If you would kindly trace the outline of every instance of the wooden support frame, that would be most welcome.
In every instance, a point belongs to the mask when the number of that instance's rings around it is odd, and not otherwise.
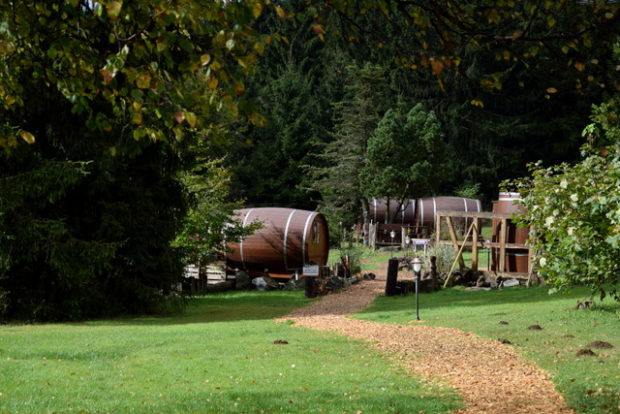
[[[534,276],[533,259],[534,253],[526,244],[518,243],[507,243],[508,227],[508,222],[512,217],[512,213],[473,212],[451,211],[440,210],[436,212],[436,218],[435,245],[448,244],[454,247],[457,252],[457,258],[454,263],[458,261],[461,268],[465,268],[462,253],[464,247],[471,247],[472,257],[472,270],[478,270],[480,249],[497,249],[499,256],[498,264],[495,271],[498,276],[520,278],[527,278],[529,282]],[[528,273],[514,272],[507,272],[507,250],[528,250],[529,254]],[[481,220],[490,220],[499,224],[499,231],[498,240],[494,242],[489,240],[480,239]],[[456,233],[453,218],[473,218],[472,222],[464,239],[459,241]],[[441,234],[443,220],[447,223],[450,240],[446,240],[442,239]],[[472,233],[472,238],[470,242],[468,233]]]

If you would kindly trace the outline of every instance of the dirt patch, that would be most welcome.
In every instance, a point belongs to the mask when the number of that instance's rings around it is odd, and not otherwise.
[[[587,349],[582,349],[577,352],[576,355],[577,356],[596,356],[596,352],[595,354],[591,349],[589,349],[585,348]]]
[[[527,328],[529,330],[542,330],[543,328],[539,325],[532,325]]]
[[[595,348],[613,348],[613,345],[607,342],[601,341],[595,341],[587,345],[588,347]]]
[[[494,340],[488,340],[457,329],[430,327],[422,325],[390,325],[347,318],[347,314],[358,312],[371,304],[375,297],[383,292],[384,283],[379,281],[366,281],[353,286],[343,293],[326,296],[307,307],[296,310],[278,321],[293,320],[296,325],[319,330],[332,331],[355,338],[370,341],[375,347],[385,351],[417,375],[433,380],[444,381],[460,392],[467,407],[458,413],[552,413],[556,414],[573,413],[566,405],[561,395],[555,390],[548,373],[521,358],[514,348]]]

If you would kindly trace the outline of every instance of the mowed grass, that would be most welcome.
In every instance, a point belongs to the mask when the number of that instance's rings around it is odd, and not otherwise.
[[[53,412],[108,413],[266,413],[282,412],[363,413],[447,412],[460,406],[457,396],[449,390],[421,383],[367,344],[338,336],[294,327],[287,323],[275,323],[272,319],[308,302],[301,292],[236,292],[197,298],[183,315],[172,317],[157,317],[111,320],[68,324],[14,325],[0,326],[0,413],[46,413]],[[284,340],[289,344],[273,344],[277,340]]]
[[[592,310],[575,310],[576,303],[589,295],[585,289],[576,289],[566,294],[549,295],[546,287],[522,288],[517,287],[498,291],[467,291],[459,287],[420,296],[420,315],[425,325],[459,328],[495,340],[501,338],[509,340],[524,357],[534,362],[552,374],[554,382],[569,404],[579,412],[594,413],[620,413],[620,304],[611,301]],[[413,320],[415,309],[414,295],[403,297],[379,297],[372,307],[356,315],[358,318],[386,323],[407,324]],[[614,347],[609,349],[588,347],[594,341],[610,342]],[[591,349],[597,356],[576,356],[577,352],[586,348]],[[531,325],[540,325],[543,330],[528,330]],[[500,321],[509,323],[504,325]]]

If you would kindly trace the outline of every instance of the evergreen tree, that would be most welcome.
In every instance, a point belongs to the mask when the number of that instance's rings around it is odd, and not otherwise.
[[[325,145],[320,155],[321,165],[309,167],[314,179],[314,188],[322,195],[321,210],[327,215],[331,227],[335,230],[340,223],[348,227],[355,223],[362,211],[367,211],[367,200],[360,182],[360,172],[364,165],[368,142],[387,107],[389,92],[383,70],[380,66],[367,63],[362,66],[349,65],[346,70],[347,75],[344,99],[334,105],[336,117],[334,131],[331,141]],[[339,231],[332,231],[332,234],[339,234]]]

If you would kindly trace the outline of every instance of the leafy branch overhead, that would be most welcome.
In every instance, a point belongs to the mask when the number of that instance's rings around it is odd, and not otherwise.
[[[153,141],[173,142],[184,139],[201,128],[209,128],[209,115],[200,115],[200,108],[207,106],[214,108],[227,107],[260,124],[261,118],[253,104],[243,98],[245,89],[244,77],[253,71],[257,59],[276,36],[259,34],[249,25],[271,2],[260,0],[241,2],[184,2],[175,6],[166,1],[139,2],[71,0],[29,3],[14,1],[3,2],[0,6],[0,97],[4,111],[16,113],[29,104],[24,98],[25,85],[20,80],[27,77],[40,88],[48,88],[59,91],[70,104],[74,113],[83,115],[90,129],[110,132],[117,124],[123,127],[123,133],[137,139],[145,137]],[[17,138],[32,144],[42,131],[27,130],[16,122],[1,131],[0,146],[15,146]],[[188,90],[188,82],[199,79],[206,87]]]
[[[350,41],[368,43],[380,48],[393,42],[396,35],[400,46],[394,59],[402,66],[414,70],[424,70],[433,74],[442,85],[444,78],[452,73],[462,73],[468,65],[462,65],[472,53],[489,52],[496,62],[496,70],[483,75],[481,82],[487,90],[500,90],[503,85],[503,77],[517,66],[533,71],[548,69],[570,71],[573,78],[573,88],[580,89],[595,86],[612,91],[620,88],[617,78],[612,76],[614,63],[610,53],[617,40],[617,28],[620,23],[619,3],[614,1],[537,0],[517,1],[513,0],[468,2],[457,1],[431,2],[408,0],[363,0],[359,1],[339,0],[306,0],[317,9],[316,18],[320,23],[325,18],[320,12],[337,13],[341,21],[340,34]],[[559,85],[549,84],[537,86],[551,91]],[[481,101],[476,100],[474,105],[480,105]]]

